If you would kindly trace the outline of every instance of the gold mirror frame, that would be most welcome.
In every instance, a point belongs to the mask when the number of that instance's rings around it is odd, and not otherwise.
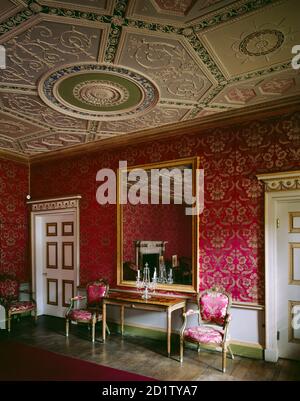
[[[191,293],[197,293],[199,286],[199,215],[193,215],[192,218],[192,285],[184,284],[158,284],[156,287],[157,290]],[[123,206],[120,202],[119,186],[120,180],[120,175],[124,169],[117,169],[117,285],[125,287],[135,287],[135,281],[124,280],[123,277]],[[158,169],[176,167],[181,165],[188,164],[192,166],[193,185],[192,192],[194,197],[196,194],[196,170],[199,169],[199,157],[194,157],[190,158],[185,158],[162,162],[131,166],[127,167],[127,172],[136,169],[143,169],[148,170],[153,168]]]

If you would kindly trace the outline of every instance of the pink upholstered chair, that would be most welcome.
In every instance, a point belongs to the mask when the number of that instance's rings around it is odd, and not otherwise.
[[[6,327],[9,333],[11,330],[11,320],[13,315],[21,314],[29,312],[34,313],[35,320],[37,319],[37,315],[36,304],[34,300],[24,301],[19,301],[20,290],[20,286],[18,280],[11,276],[7,275],[0,275],[0,304],[5,308],[6,322]]]
[[[108,283],[105,280],[102,279],[89,283],[86,288],[86,296],[78,296],[71,298],[70,302],[70,306],[66,312],[66,336],[69,337],[69,322],[72,321],[91,325],[92,329],[92,342],[96,341],[95,340],[95,327],[96,323],[102,321],[102,302],[104,297],[107,296],[109,289]],[[80,302],[86,299],[86,306],[83,308],[75,308],[75,302]],[[110,335],[108,327],[106,325],[106,329]]]
[[[232,301],[230,295],[220,288],[215,287],[198,294],[197,299],[198,310],[190,310],[183,314],[184,318],[184,322],[180,334],[180,361],[183,362],[183,353],[184,343],[187,342],[196,343],[198,346],[198,352],[200,352],[200,345],[207,345],[221,348],[222,352],[222,371],[226,372],[226,361],[227,349],[230,352],[232,359],[234,358],[228,341],[228,328],[231,317],[230,313],[229,313]],[[193,315],[198,315],[198,326],[187,327],[187,318]]]

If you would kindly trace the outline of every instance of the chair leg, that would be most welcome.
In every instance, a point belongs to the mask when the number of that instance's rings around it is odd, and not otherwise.
[[[108,325],[106,323],[106,330],[108,334],[109,335],[110,335],[110,331]]]
[[[34,316],[35,324],[37,321],[37,317],[38,319],[37,313],[37,309],[35,309],[34,312]]]
[[[180,339],[180,361],[182,364],[183,360],[183,355],[184,341],[182,337]]]
[[[95,317],[93,317],[92,322],[92,341],[94,344],[95,340],[95,329],[96,321]]]
[[[11,332],[11,315],[12,314],[8,313],[7,320],[7,328],[8,332]]]
[[[200,348],[200,344],[198,344],[197,349],[197,350],[199,354],[201,349]]]
[[[231,356],[231,359],[234,360],[234,356],[232,351],[230,345],[228,345],[228,349]]]
[[[66,327],[65,325],[66,333],[66,337],[69,337],[69,319],[66,319]]]
[[[224,348],[223,346],[222,355],[222,372],[225,373],[226,371],[226,362],[227,350],[226,345]]]

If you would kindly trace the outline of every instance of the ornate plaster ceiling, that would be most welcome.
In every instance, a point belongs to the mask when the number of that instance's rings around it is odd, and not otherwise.
[[[176,122],[202,118],[231,110],[258,104],[266,105],[271,101],[291,98],[300,93],[300,70],[291,69],[291,47],[300,43],[299,17],[300,9],[299,0],[84,0],[38,0],[0,0],[0,42],[6,50],[6,69],[0,69],[0,150],[24,155],[28,157],[94,141],[99,141]]]

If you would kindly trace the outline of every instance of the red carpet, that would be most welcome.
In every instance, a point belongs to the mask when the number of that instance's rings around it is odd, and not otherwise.
[[[38,348],[11,341],[0,341],[0,380],[44,380],[67,381],[71,380],[86,381],[143,381],[154,380],[154,379],[108,367],[85,361],[79,359],[58,354]]]

